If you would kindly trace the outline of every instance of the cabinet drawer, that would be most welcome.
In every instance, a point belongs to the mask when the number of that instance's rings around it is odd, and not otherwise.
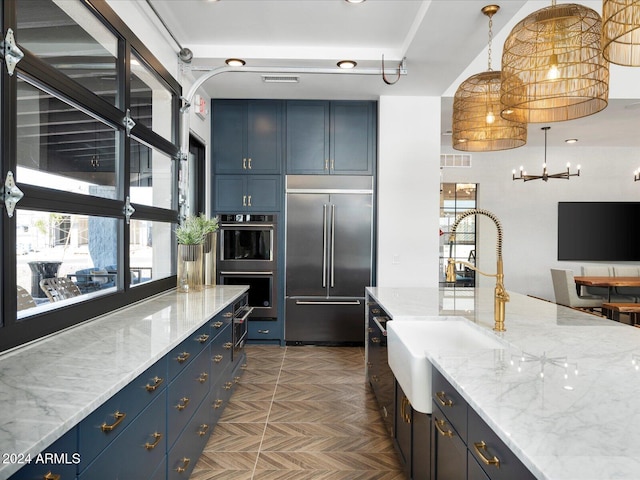
[[[233,314],[232,310],[232,306],[226,307],[226,309],[219,313],[209,322],[211,339],[215,339],[223,330],[225,326],[230,324],[232,320]]]
[[[110,480],[123,478],[138,479],[148,479],[163,461],[166,450],[166,437],[167,429],[165,412],[166,404],[166,389],[123,431],[121,435],[108,446],[79,476],[79,480]]]
[[[491,480],[509,480],[513,479],[524,480],[533,480],[535,478],[515,455],[499,438],[493,431],[479,416],[475,411],[469,408],[468,429],[468,447],[469,451],[478,462]]]
[[[148,404],[165,390],[167,383],[167,370],[166,357],[157,362],[102,405],[79,424],[79,450],[82,460],[81,469],[90,463],[97,455],[101,451],[123,431]]]
[[[467,474],[467,447],[464,441],[447,420],[434,399],[433,406],[432,419],[434,427],[433,445],[434,453],[434,462],[433,469],[436,473],[435,480],[465,479]]]
[[[213,425],[217,424],[218,420],[230,398],[233,387],[232,376],[232,365],[227,365],[227,366],[219,377],[217,381],[212,385],[209,397],[210,416],[210,420]]]
[[[473,456],[470,451],[468,454],[468,471],[467,480],[491,480],[480,466]]]
[[[168,459],[168,479],[188,479],[204,448],[212,430],[214,425],[211,421],[211,408],[208,401],[203,401],[187,424],[175,444],[169,452]]]
[[[194,413],[196,409],[209,392],[210,386],[210,382],[209,351],[207,350],[195,358],[186,368],[168,387],[168,399],[167,412],[169,434],[168,437],[168,445],[172,446],[179,434],[183,429]]]
[[[434,366],[432,369],[432,380],[433,402],[440,408],[446,419],[458,433],[464,442],[467,443],[467,403],[462,397]]]
[[[215,384],[222,373],[231,362],[232,358],[232,328],[230,325],[226,325],[222,331],[211,343],[211,363],[210,367],[211,377],[211,384]]]
[[[60,480],[71,480],[75,479],[77,469],[81,458],[78,452],[78,433],[76,428],[73,428],[39,455],[31,457],[31,463],[26,465],[12,476],[11,475],[10,480],[42,480],[47,474],[59,476]],[[50,460],[48,460],[50,454],[56,455]]]
[[[171,351],[168,355],[168,376],[170,382],[190,364],[193,359],[207,346],[211,338],[211,334],[209,324],[207,323],[201,327]]]

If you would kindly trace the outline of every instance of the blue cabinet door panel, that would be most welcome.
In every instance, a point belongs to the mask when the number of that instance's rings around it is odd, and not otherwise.
[[[166,357],[156,363],[101,406],[79,424],[79,450],[82,460],[80,470],[87,466],[97,455],[101,451],[121,433],[152,400],[160,395],[165,389],[167,385],[167,370]]]
[[[330,123],[329,110],[329,101],[288,101],[286,108],[286,150],[287,172],[291,174],[329,174],[329,127]]]
[[[281,207],[281,201],[282,195],[280,191],[281,180],[279,176],[269,175],[256,176],[247,177],[247,197],[248,195],[247,205],[249,211],[278,211]]]
[[[245,142],[246,138],[246,118],[247,108],[245,102],[229,101],[212,102],[212,159],[217,173],[230,173],[241,171],[246,162]]]
[[[282,101],[257,100],[247,102],[247,172],[252,174],[269,173],[280,173],[283,155],[282,136]]]
[[[333,102],[331,106],[331,172],[338,174],[366,174],[371,175],[373,171],[373,160],[375,153],[373,102]]]
[[[216,383],[229,364],[232,362],[232,327],[228,325],[224,327],[224,330],[211,342],[211,365],[210,363],[211,381],[212,384]]]
[[[192,360],[196,358],[199,353],[209,346],[211,336],[209,324],[205,324],[199,328],[196,332],[191,335],[169,353],[167,357],[168,361],[168,377],[170,382],[181,372],[185,370]]]

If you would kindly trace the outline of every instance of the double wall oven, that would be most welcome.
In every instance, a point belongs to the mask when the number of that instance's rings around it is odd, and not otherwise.
[[[218,283],[222,285],[249,285],[249,306],[253,307],[252,318],[273,319],[277,318],[277,287],[278,283],[277,266],[277,216],[273,214],[264,215],[242,214],[222,214],[220,218],[220,232],[219,236],[217,261]]]

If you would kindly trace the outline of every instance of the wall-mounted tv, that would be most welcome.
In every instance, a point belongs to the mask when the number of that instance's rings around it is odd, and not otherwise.
[[[558,202],[558,260],[573,261],[640,261],[640,202]]]

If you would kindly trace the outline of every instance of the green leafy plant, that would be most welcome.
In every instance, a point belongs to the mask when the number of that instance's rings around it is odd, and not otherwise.
[[[199,216],[195,217],[200,226],[200,227],[205,235],[209,233],[215,232],[219,229],[218,218],[216,217],[211,218],[207,218],[202,212]]]
[[[184,220],[182,224],[177,227],[175,231],[178,244],[187,245],[203,244],[205,235],[198,217],[190,216]]]

